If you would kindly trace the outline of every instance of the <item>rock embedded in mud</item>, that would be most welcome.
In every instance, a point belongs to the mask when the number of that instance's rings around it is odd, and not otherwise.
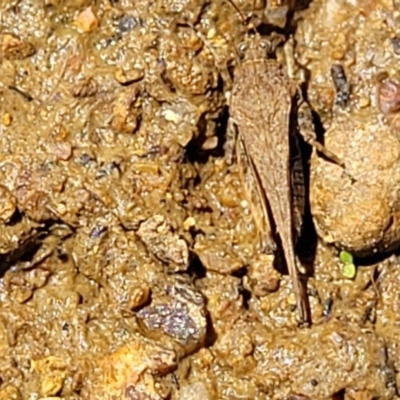
[[[15,35],[7,33],[2,34],[4,35],[0,35],[1,48],[3,57],[8,60],[18,60],[26,58],[31,56],[35,53],[35,49],[33,45],[29,42],[21,39]]]
[[[278,290],[280,285],[281,275],[274,267],[274,255],[261,254],[253,260],[249,266],[247,275],[246,284],[256,296],[265,296],[269,293],[274,292]]]
[[[337,393],[351,388],[356,391],[364,392],[368,399],[376,398],[388,400],[395,398],[395,389],[387,384],[390,377],[386,368],[387,361],[384,355],[385,340],[372,330],[333,319],[323,324],[315,325],[310,329],[292,331],[284,330],[271,330],[255,326],[252,333],[255,348],[254,357],[258,361],[253,374],[258,385],[269,395],[274,398],[286,398],[288,390],[293,394],[306,396],[312,399],[332,399]],[[265,368],[272,365],[274,368]]]
[[[327,242],[361,256],[396,248],[399,237],[398,206],[398,154],[399,148],[398,135],[400,124],[398,113],[400,96],[397,80],[398,62],[391,39],[397,35],[398,15],[395,3],[383,0],[372,1],[358,0],[315,0],[304,12],[295,35],[297,61],[309,71],[307,98],[327,131],[325,145],[342,158],[350,172],[357,181],[353,185],[342,176],[339,168],[321,159],[314,158],[311,175],[311,204],[318,233]],[[335,108],[335,88],[331,74],[332,65],[339,63],[344,67],[351,94],[342,115]]]
[[[148,250],[160,260],[166,263],[173,272],[186,270],[189,264],[189,252],[187,244],[179,235],[173,232],[170,222],[163,215],[155,215],[142,223],[137,232],[138,235],[145,244]]]
[[[37,360],[32,360],[32,369],[40,375],[41,385],[41,394],[44,396],[54,396],[60,393],[63,387],[65,379],[67,375],[67,365],[66,361],[54,356],[50,356]]]
[[[20,400],[23,398],[22,397],[18,388],[13,385],[6,385],[5,387],[0,390],[0,400]]]
[[[199,381],[200,382],[195,382],[188,385],[182,387],[179,392],[177,398],[179,400],[211,400],[212,398],[205,384],[204,383]]]
[[[9,221],[14,214],[16,210],[16,200],[12,193],[4,186],[0,184],[0,221],[4,223],[10,222]]]
[[[244,373],[251,371],[256,366],[256,362],[253,356],[254,354],[254,344],[252,335],[254,328],[247,321],[239,320],[234,323],[231,329],[219,335],[219,338],[214,347],[213,352],[217,356],[218,364],[224,367],[228,366],[232,368],[237,372]]]
[[[126,15],[123,15],[119,21],[118,26],[119,31],[122,32],[128,32],[134,29],[138,26],[142,25],[142,20],[141,22],[140,18],[135,18],[134,16],[125,14]]]
[[[181,147],[186,147],[189,143],[197,134],[198,128],[197,126],[201,116],[201,109],[197,107],[185,98],[178,98],[175,102],[162,105],[160,113],[164,120],[165,128],[174,133],[174,136]]]
[[[310,184],[310,202],[317,231],[326,243],[331,243],[358,256],[365,256],[394,249],[400,242],[400,156],[400,142],[388,126],[369,110],[364,112],[350,116],[338,114],[335,121],[325,134],[325,145],[344,160],[349,173],[355,180],[354,184],[344,174],[341,168],[317,156],[312,157]]]
[[[133,386],[128,386],[125,391],[125,398],[131,400],[151,400],[156,399],[158,400],[163,398],[159,396],[156,393],[156,397],[152,396],[149,396],[141,390],[139,388],[138,390]]]
[[[65,398],[61,397],[53,396],[49,396],[51,397],[43,397],[38,400],[65,400]]]
[[[381,112],[385,115],[391,114],[396,112],[400,110],[400,84],[396,81],[392,79],[384,79],[379,85],[378,90],[378,94],[377,98],[378,106]]]
[[[115,71],[115,78],[119,83],[124,85],[132,83],[140,80],[143,79],[144,75],[144,71],[143,70],[138,68],[134,68],[129,70],[125,70],[121,68],[120,68]]]
[[[139,125],[139,121],[141,116],[141,108],[140,87],[136,85],[131,85],[122,89],[121,89],[112,104],[112,111],[111,126],[116,132],[129,134],[135,132]]]
[[[391,39],[391,42],[394,54],[399,55],[400,55],[400,35],[397,35]]]
[[[89,7],[82,11],[78,16],[75,22],[76,26],[81,30],[86,33],[91,31],[93,30],[98,26],[99,22],[95,14],[92,6],[89,6]]]
[[[265,10],[265,15],[267,19],[268,23],[283,29],[287,23],[287,15],[290,10],[291,2],[292,4],[295,2],[283,1],[269,1]]]
[[[17,203],[19,210],[25,214],[29,218],[37,222],[43,222],[51,219],[53,215],[49,208],[50,199],[48,194],[43,191],[33,188],[26,186],[22,186],[16,191],[16,195]]]
[[[137,319],[145,334],[155,338],[159,338],[166,335],[172,338],[176,341],[185,349],[186,353],[191,353],[201,347],[204,343],[206,333],[207,325],[205,310],[205,303],[201,293],[189,285],[177,279],[177,283],[167,284],[165,295],[154,298],[150,306],[144,308],[137,313]]]
[[[194,250],[198,256],[204,267],[208,270],[216,272],[223,274],[230,274],[238,270],[243,267],[243,264],[238,257],[234,254],[229,246],[216,242],[208,240],[204,240],[199,243],[196,243]]]
[[[84,387],[81,393],[83,398],[87,398],[93,400],[104,398],[106,392],[111,398],[120,399],[142,399],[161,400],[166,398],[158,390],[154,376],[163,376],[176,369],[177,363],[177,356],[174,351],[163,346],[149,341],[144,338],[137,337],[108,355],[101,357],[95,360],[95,367],[93,371],[92,383],[90,379],[84,382]]]
[[[122,310],[128,311],[130,315],[130,311],[139,309],[149,302],[151,294],[151,289],[149,285],[145,282],[135,281],[128,281],[127,279],[122,282],[113,282],[113,297],[118,303]]]
[[[336,63],[331,66],[331,74],[332,78],[336,91],[336,104],[342,107],[346,106],[347,102],[349,101],[350,95],[350,86],[347,79],[344,68],[341,64]]]
[[[371,1],[367,0],[313,0],[302,14],[295,36],[297,60],[299,64],[308,69],[309,77],[307,84],[307,99],[324,123],[332,117],[332,110],[335,98],[335,91],[330,72],[332,65],[340,63],[346,72],[347,79],[351,89],[351,94],[347,105],[359,108],[367,107],[374,102],[373,98],[375,94],[371,88],[375,87],[377,75],[385,71],[391,74],[398,70],[398,57],[395,53],[391,39],[397,35],[398,31],[399,16],[396,4],[390,1],[382,0]]]
[[[376,315],[376,323],[375,328],[378,333],[384,337],[387,345],[386,352],[387,357],[386,370],[390,373],[390,369],[394,369],[394,371],[399,371],[400,365],[400,338],[398,332],[398,328],[400,320],[400,315],[398,309],[398,302],[392,300],[397,298],[400,289],[399,258],[394,256],[384,261],[377,282],[379,289],[380,299],[377,304]],[[395,384],[396,380],[396,374],[393,374],[392,379],[388,379],[388,384]]]

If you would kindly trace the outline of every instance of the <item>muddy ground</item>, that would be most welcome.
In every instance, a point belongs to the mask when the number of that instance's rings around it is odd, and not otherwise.
[[[0,399],[116,399],[147,400],[330,399],[363,400],[400,398],[400,315],[400,263],[395,253],[400,239],[400,153],[399,134],[400,84],[397,58],[400,53],[400,4],[392,0],[369,0],[257,1],[235,0],[242,15],[227,1],[185,0],[0,0],[1,23],[0,110]],[[315,154],[310,157],[309,199],[311,211],[299,249],[309,274],[308,288],[313,324],[310,329],[298,327],[292,286],[279,257],[260,253],[257,227],[238,163],[227,167],[224,152],[233,71],[240,59],[237,49],[249,30],[241,19],[250,15],[262,36],[277,32],[293,38],[295,59],[287,61],[285,46],[276,51],[304,91],[314,111],[315,126],[327,146],[344,159],[354,181],[349,181],[340,168]],[[348,276],[338,255],[341,249],[356,255],[357,276]]]

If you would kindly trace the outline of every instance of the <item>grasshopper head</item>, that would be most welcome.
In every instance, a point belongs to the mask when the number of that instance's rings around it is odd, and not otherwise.
[[[280,42],[276,41],[276,36],[272,36],[268,38],[262,38],[258,32],[252,35],[247,37],[245,41],[239,44],[238,49],[239,56],[243,59],[246,60],[265,58],[269,57],[270,55],[274,53],[277,46]]]

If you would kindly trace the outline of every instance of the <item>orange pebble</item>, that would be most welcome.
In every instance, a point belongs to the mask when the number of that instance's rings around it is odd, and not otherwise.
[[[7,126],[11,125],[12,120],[12,116],[8,113],[7,113],[3,115],[3,123],[6,127]]]
[[[76,26],[85,32],[89,32],[96,28],[98,25],[98,20],[93,11],[92,7],[90,6],[80,13],[77,18],[75,22]]]

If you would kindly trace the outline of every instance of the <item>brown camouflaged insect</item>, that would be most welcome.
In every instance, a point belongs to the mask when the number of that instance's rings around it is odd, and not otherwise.
[[[344,163],[317,141],[310,108],[302,98],[300,89],[290,78],[277,60],[268,57],[275,49],[272,41],[262,39],[253,27],[255,33],[247,37],[240,50],[244,55],[241,63],[235,68],[233,86],[229,105],[230,125],[236,128],[239,140],[243,146],[260,187],[259,191],[266,199],[265,205],[269,208],[263,212],[267,226],[264,231],[270,230],[269,226],[275,226],[276,232],[279,236],[296,299],[297,308],[301,322],[310,322],[307,294],[296,265],[295,245],[301,229],[305,202],[304,176],[302,169],[302,162],[296,135],[300,133],[305,141],[334,162],[343,167]],[[270,248],[274,249],[274,234],[265,232],[270,237],[263,240],[270,243]],[[272,225],[268,220],[272,215]],[[228,0],[237,9],[233,2]],[[228,160],[232,157],[228,154]]]

